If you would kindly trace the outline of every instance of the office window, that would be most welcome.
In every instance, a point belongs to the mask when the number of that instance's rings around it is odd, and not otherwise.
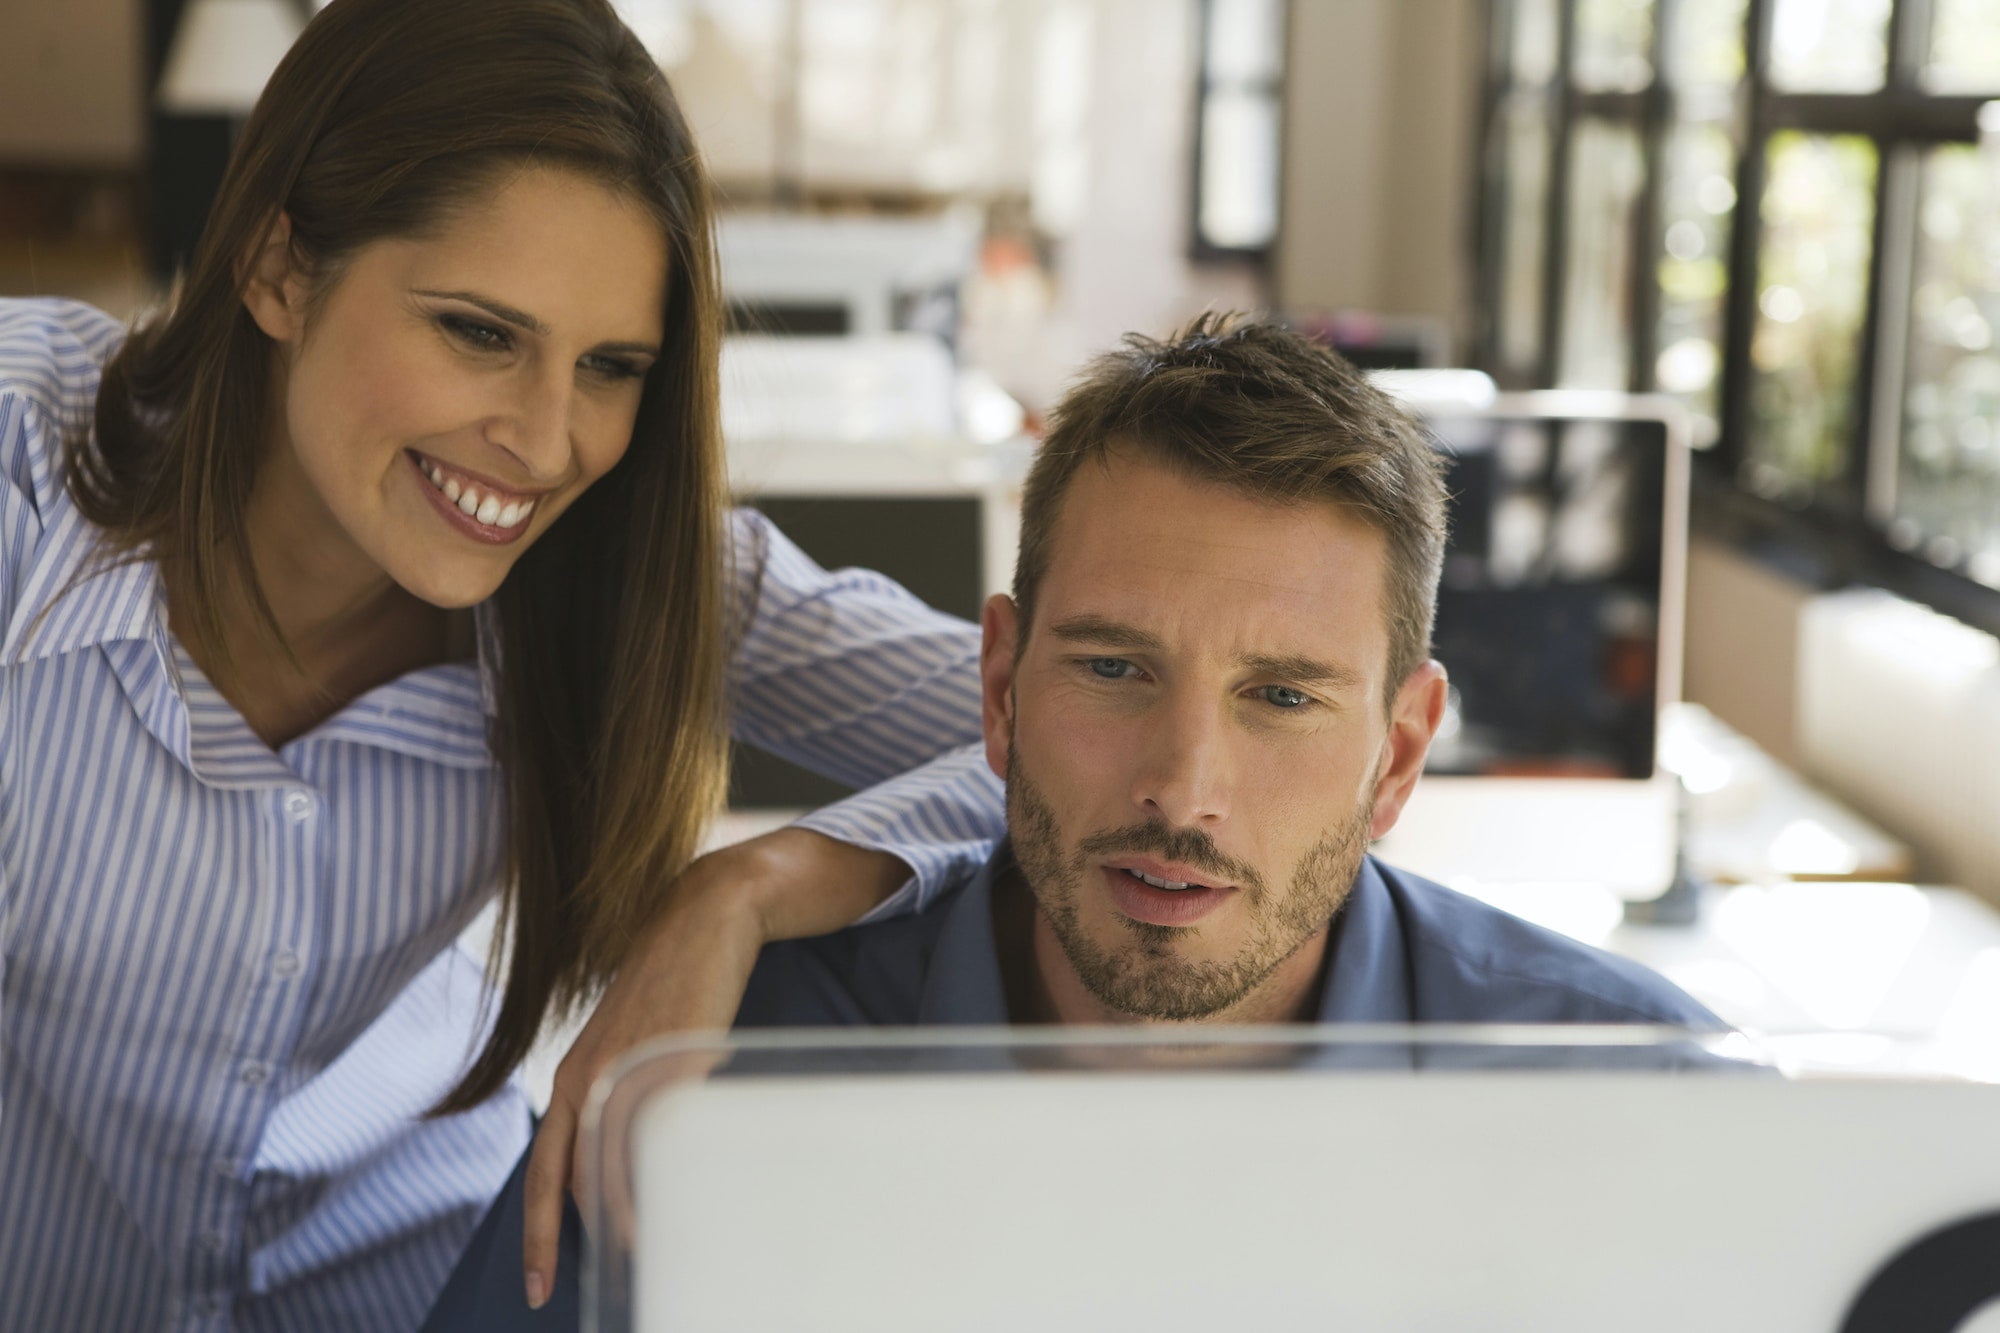
[[[1195,158],[1194,247],[1196,254],[1265,257],[1276,240],[1279,220],[1282,140],[1282,97],[1287,0],[1204,0],[1201,15],[1201,65]]]
[[[1858,135],[1828,136],[1785,131],[1771,137],[1766,146],[1767,179],[1762,201],[1755,320],[1751,344],[1751,429],[1746,440],[1745,480],[1763,496],[1808,501],[1816,489],[1840,478],[1854,434],[1859,341],[1867,297],[1876,162],[1871,143]]]
[[[1678,396],[1695,413],[1705,505],[1759,542],[1809,545],[1812,568],[1884,584],[2000,631],[2000,236],[2000,104],[2000,23],[2000,0],[1496,0],[1490,10],[1478,289],[1486,312],[1481,361],[1512,387],[1613,387]]]

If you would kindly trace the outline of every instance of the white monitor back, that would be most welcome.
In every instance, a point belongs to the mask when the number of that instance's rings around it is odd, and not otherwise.
[[[1251,1328],[1330,1328],[1396,1333],[1834,1333],[1872,1277],[1912,1242],[1946,1224],[2000,1209],[2000,1087],[1627,1072],[1132,1071],[1072,1069],[1061,1072],[773,1073],[678,1083],[636,1104],[628,1123],[635,1208],[632,1305],[597,1329],[723,1333],[1141,1329],[1169,1333]]]

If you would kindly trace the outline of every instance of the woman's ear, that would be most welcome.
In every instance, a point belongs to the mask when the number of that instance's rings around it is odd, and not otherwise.
[[[288,215],[280,211],[262,234],[262,239],[243,258],[243,298],[246,308],[261,330],[276,342],[287,343],[296,340],[303,328],[303,309],[307,286],[303,275],[299,272],[292,246],[292,230]]]

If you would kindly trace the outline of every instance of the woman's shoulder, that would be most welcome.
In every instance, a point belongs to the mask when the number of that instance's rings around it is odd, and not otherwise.
[[[121,322],[105,312],[82,302],[63,298],[0,298],[0,390],[12,390],[36,397],[48,411],[59,410],[63,399],[74,396],[76,383],[87,380],[93,391],[100,369],[126,331]]]
[[[67,433],[89,426],[103,366],[124,335],[125,326],[109,314],[81,302],[58,298],[0,299],[0,483],[42,500],[57,470],[62,440]]]

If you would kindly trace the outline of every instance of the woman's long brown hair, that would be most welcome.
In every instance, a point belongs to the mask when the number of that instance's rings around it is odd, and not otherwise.
[[[182,631],[226,678],[225,607],[248,604],[265,633],[283,642],[253,572],[244,518],[271,412],[271,345],[243,307],[245,264],[281,210],[291,220],[294,256],[322,294],[360,247],[382,239],[426,234],[478,199],[505,167],[535,162],[579,172],[644,204],[658,220],[670,250],[662,353],[648,376],[628,453],[523,554],[497,593],[498,705],[490,742],[506,788],[506,862],[501,892],[506,968],[494,1029],[481,1053],[435,1113],[464,1110],[495,1092],[530,1047],[550,1009],[570,1009],[605,983],[670,878],[690,860],[724,790],[722,528],[725,483],[717,417],[720,310],[707,182],[693,140],[661,71],[604,0],[336,0],[308,24],[244,126],[213,211],[169,312],[133,333],[106,368],[96,407],[95,438],[70,442],[70,486],[80,508],[125,553],[156,558],[184,613]]]

